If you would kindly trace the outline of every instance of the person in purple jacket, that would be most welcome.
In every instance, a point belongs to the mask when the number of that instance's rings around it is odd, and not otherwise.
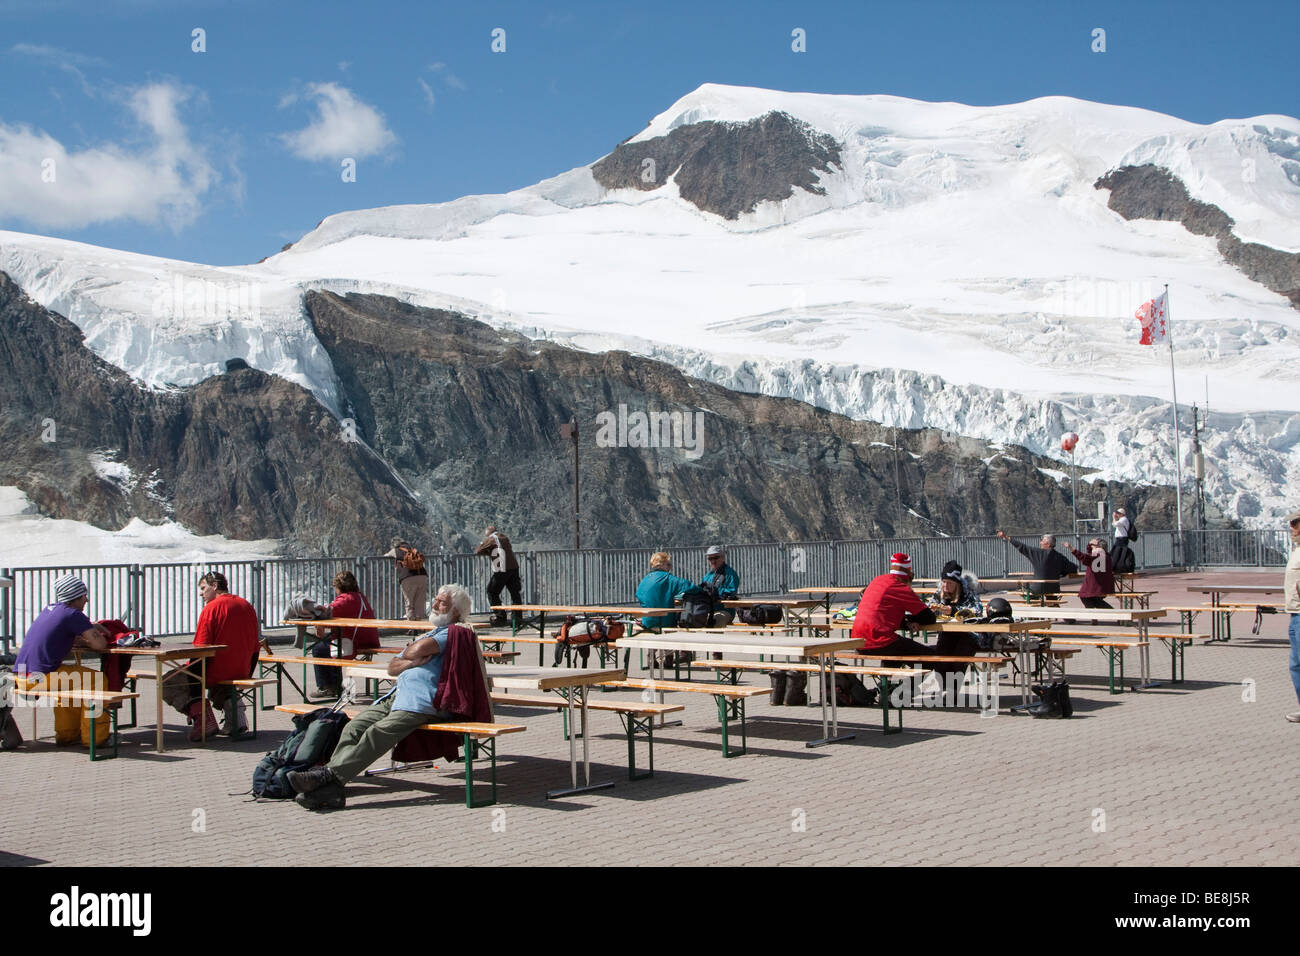
[[[25,689],[102,689],[102,675],[98,671],[75,664],[65,664],[64,660],[76,646],[98,651],[106,650],[110,641],[109,633],[100,625],[91,622],[84,612],[88,599],[88,585],[73,575],[65,575],[55,582],[55,601],[43,609],[28,629],[14,665],[14,675]],[[90,744],[89,720],[84,705],[54,707],[56,743],[60,745]],[[109,722],[101,721],[96,729],[96,744],[107,740]]]

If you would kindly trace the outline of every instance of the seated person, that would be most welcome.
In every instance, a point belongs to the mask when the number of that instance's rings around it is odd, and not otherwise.
[[[734,600],[738,597],[739,581],[738,576],[734,569],[726,563],[724,549],[719,545],[713,545],[705,552],[710,569],[702,578],[700,585],[713,585],[719,601]],[[725,627],[734,621],[735,610],[716,605],[708,621],[709,627]]]
[[[911,558],[907,553],[892,554],[889,572],[873,579],[863,591],[850,635],[864,642],[864,650],[881,659],[883,666],[906,666],[906,661],[893,660],[893,656],[903,657],[930,656],[938,653],[937,649],[897,634],[898,630],[918,631],[922,625],[935,623],[935,612],[926,606],[910,585],[913,575]]]
[[[689,579],[678,577],[671,573],[671,558],[668,553],[661,551],[653,554],[650,560],[650,570],[637,585],[636,594],[639,605],[645,608],[672,608],[693,585]],[[662,628],[677,626],[676,612],[660,616],[644,616],[641,620],[642,627],[647,631],[660,632]],[[674,652],[651,651],[651,665],[672,666],[680,660],[688,661],[694,657],[688,652],[679,653]]]
[[[690,580],[671,574],[671,558],[668,553],[660,551],[653,554],[650,560],[650,570],[637,585],[636,594],[639,605],[645,608],[666,608],[674,606],[684,593],[693,586]],[[676,613],[661,616],[646,616],[641,619],[643,629],[657,632],[665,627],[674,627],[677,623]]]
[[[371,659],[374,649],[381,646],[377,629],[356,626],[345,628],[321,626],[317,627],[318,640],[311,650],[311,657],[329,658],[335,642],[340,641],[342,659]],[[376,615],[367,598],[361,591],[353,572],[346,570],[338,573],[332,582],[337,596],[330,606],[330,618],[375,619]],[[323,695],[337,697],[342,691],[342,674],[340,668],[331,666],[314,666],[317,690]]]
[[[1084,570],[1085,578],[1078,593],[1084,608],[1109,609],[1113,608],[1104,599],[1105,595],[1115,593],[1115,584],[1110,555],[1100,538],[1094,538],[1089,541],[1087,552],[1082,552],[1068,545],[1066,547],[1075,557]]]
[[[381,756],[396,747],[409,733],[427,723],[465,721],[466,715],[439,709],[436,705],[448,688],[448,677],[455,665],[444,661],[455,626],[464,647],[477,658],[473,664],[476,675],[481,667],[481,654],[472,630],[464,626],[471,612],[471,597],[461,584],[449,584],[438,589],[429,618],[434,629],[408,644],[404,651],[389,661],[387,673],[398,678],[393,689],[346,725],[328,766],[288,774],[288,781],[298,794],[296,801],[309,810],[340,809],[346,805],[344,786]]]
[[[939,586],[929,605],[936,614],[953,619],[961,619],[979,617],[983,614],[983,607],[978,594],[978,583],[973,574],[964,571],[956,561],[949,561],[944,565]],[[944,632],[938,636],[933,653],[940,656],[974,656],[979,648],[977,636],[970,632]],[[950,662],[932,664],[933,669],[940,674],[958,673],[966,670],[966,665]]]
[[[21,689],[103,689],[102,676],[98,671],[76,664],[63,664],[64,660],[76,646],[97,651],[106,650],[111,639],[104,627],[91,622],[84,612],[88,599],[88,586],[74,575],[65,575],[54,582],[54,602],[44,608],[29,627],[14,664],[14,678]],[[56,743],[61,745],[90,744],[90,721],[84,705],[54,707]],[[106,742],[109,730],[109,721],[98,721],[96,728],[96,744]]]
[[[191,725],[189,740],[196,743],[202,740],[204,725],[211,736],[221,732],[237,740],[248,734],[245,710],[233,688],[218,686],[221,681],[249,678],[253,675],[261,647],[260,624],[256,611],[248,601],[229,593],[227,579],[221,572],[211,571],[200,577],[198,588],[204,607],[200,615],[193,642],[194,646],[225,645],[206,662],[206,685],[211,702],[204,697],[204,687],[200,684],[198,660],[190,661],[187,669],[174,671],[165,677],[160,692],[164,701],[188,717]],[[220,730],[212,707],[213,703],[222,708],[225,720]]]

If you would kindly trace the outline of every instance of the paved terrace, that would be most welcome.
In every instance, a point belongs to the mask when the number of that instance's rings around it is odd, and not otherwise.
[[[142,682],[142,728],[125,732],[121,758],[92,765],[81,748],[56,748],[50,738],[0,757],[0,801],[5,817],[0,863],[78,866],[315,864],[481,865],[598,863],[635,864],[1280,865],[1300,860],[1300,816],[1295,811],[1300,727],[1282,719],[1296,704],[1287,673],[1286,615],[1268,616],[1257,638],[1241,613],[1231,643],[1188,648],[1186,684],[1107,696],[1103,655],[1087,648],[1070,663],[1075,719],[1052,721],[1007,715],[982,720],[976,711],[910,711],[904,735],[882,737],[879,710],[841,710],[845,725],[859,729],[856,740],[811,751],[803,743],[821,731],[817,709],[771,708],[765,697],[750,701],[749,754],[724,761],[712,697],[692,693],[668,696],[686,707],[683,725],[656,732],[656,776],[650,780],[627,781],[624,739],[615,715],[592,713],[593,780],[616,780],[614,789],[548,802],[544,792],[568,784],[568,751],[555,712],[509,711],[501,718],[529,725],[529,731],[500,740],[500,804],[471,811],[464,806],[460,764],[353,784],[347,811],[315,815],[290,802],[254,802],[245,794],[257,759],[282,739],[290,718],[265,711],[259,740],[198,748],[187,743],[174,713],[166,753],[153,752],[151,682]],[[1147,577],[1144,586],[1159,589],[1152,606],[1189,603],[1190,583],[1280,584],[1281,569],[1264,573],[1173,574]],[[1159,644],[1152,648],[1153,677],[1168,679],[1168,656]],[[41,713],[40,733],[53,736],[49,711]],[[1254,681],[1254,702],[1243,700],[1244,681]],[[20,713],[20,727],[30,733],[30,714]],[[1138,674],[1134,656],[1125,675]]]

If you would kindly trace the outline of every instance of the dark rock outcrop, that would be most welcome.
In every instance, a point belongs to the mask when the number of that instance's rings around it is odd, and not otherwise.
[[[343,440],[338,420],[302,387],[250,368],[235,369],[190,387],[163,391],[147,390],[88,350],[76,325],[29,300],[6,274],[0,273],[0,472],[0,484],[19,486],[46,515],[83,520],[108,529],[121,528],[133,515],[152,522],[173,519],[199,534],[219,533],[236,539],[285,538],[292,549],[345,553],[387,545],[387,536],[422,520],[422,511],[380,459],[360,444]]]
[[[499,332],[456,313],[416,308],[384,297],[311,292],[305,300],[316,334],[330,354],[360,434],[419,492],[437,538],[460,550],[490,520],[507,529],[520,547],[567,547],[572,540],[572,451],[558,427],[573,418],[580,427],[582,542],[587,546],[693,545],[712,540],[787,541],[992,532],[1069,526],[1069,491],[1037,469],[1060,465],[1018,449],[999,456],[985,442],[929,431],[899,432],[897,453],[892,429],[843,417],[794,400],[739,393],[685,376],[671,366],[620,352],[588,353]],[[698,458],[679,447],[606,447],[601,416],[621,416],[628,422],[636,411],[677,412],[704,421]],[[1169,490],[1079,482],[1080,502],[1106,497],[1138,506],[1172,496]]]
[[[595,179],[607,189],[632,188],[647,191],[661,187],[674,175],[681,196],[701,209],[731,220],[754,210],[760,202],[787,200],[797,188],[824,195],[815,175],[840,164],[840,147],[835,139],[782,112],[773,112],[745,123],[702,122],[676,128],[666,136],[635,143],[623,143],[591,168]]]
[[[1251,279],[1288,298],[1294,308],[1300,308],[1300,255],[1277,250],[1262,244],[1245,242],[1233,235],[1234,220],[1215,205],[1192,199],[1183,183],[1166,169],[1153,165],[1121,167],[1098,179],[1094,188],[1111,190],[1107,206],[1128,220],[1143,219],[1181,222],[1190,233],[1216,238],[1218,249],[1223,258]]]

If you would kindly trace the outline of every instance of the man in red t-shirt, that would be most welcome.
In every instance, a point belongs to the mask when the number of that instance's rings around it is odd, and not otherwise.
[[[195,742],[202,740],[200,721],[202,709],[206,708],[205,721],[210,733],[216,734],[217,721],[212,709],[213,702],[223,708],[226,720],[220,732],[238,740],[247,734],[247,725],[242,705],[231,688],[216,685],[221,681],[250,678],[253,674],[261,644],[260,625],[256,611],[248,601],[229,593],[227,580],[223,574],[213,571],[200,578],[199,591],[204,604],[196,629],[193,646],[225,645],[223,649],[207,660],[206,682],[212,704],[205,700],[197,673],[176,671],[165,680],[162,690],[163,699],[191,720],[189,739]]]
[[[899,629],[917,630],[919,625],[935,623],[936,617],[909,585],[913,577],[911,557],[905,553],[894,553],[891,558],[890,571],[873,579],[865,589],[858,605],[851,636],[864,641],[864,649],[882,657],[925,656],[937,653],[933,648],[896,633]]]

